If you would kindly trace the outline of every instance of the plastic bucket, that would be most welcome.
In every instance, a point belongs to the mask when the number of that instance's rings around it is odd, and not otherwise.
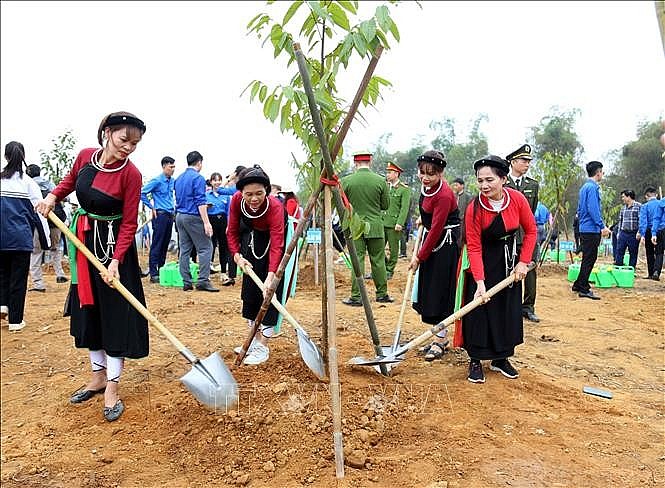
[[[579,276],[580,270],[580,264],[578,263],[573,263],[568,266],[568,270],[567,279],[570,282],[574,282],[577,278]]]
[[[616,282],[618,287],[625,288],[632,288],[634,285],[635,277],[634,268],[629,266],[620,266],[618,267],[613,267],[612,274]]]
[[[601,267],[596,274],[597,278],[596,283],[597,288],[610,288],[616,286],[616,282],[612,273],[613,268]]]
[[[166,265],[159,269],[159,282],[161,286],[171,286],[171,274],[170,269],[166,267]]]
[[[630,255],[627,253],[625,253],[623,259],[623,265],[625,266],[629,266],[630,259]]]
[[[591,272],[588,280],[590,284],[591,283],[597,283],[598,280],[597,275],[599,271],[600,270],[596,267],[594,267]]]

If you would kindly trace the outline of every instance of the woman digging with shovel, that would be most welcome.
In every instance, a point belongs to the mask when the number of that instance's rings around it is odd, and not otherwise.
[[[69,252],[72,275],[71,287],[65,305],[65,315],[70,317],[70,333],[75,339],[76,348],[88,348],[93,375],[86,387],[71,395],[70,403],[86,402],[98,393],[104,393],[104,416],[107,421],[117,420],[124,412],[124,403],[119,399],[118,384],[126,357],[137,359],[148,356],[148,321],[128,303],[122,295],[108,285],[115,277],[144,305],[145,303],[137,252],[134,237],[136,229],[142,179],[141,174],[128,157],[136,148],[146,130],[145,124],[135,116],[127,112],[115,112],[103,118],[98,130],[98,140],[101,148],[83,149],[78,155],[70,172],[55,189],[36,205],[36,210],[46,217],[53,210],[55,203],[75,191],[80,205],[72,217],[72,230],[85,245],[108,268],[105,277],[94,271],[83,254],[71,248]]]
[[[283,205],[277,197],[270,195],[271,186],[269,177],[259,165],[242,170],[236,184],[238,192],[233,195],[230,205],[227,235],[229,250],[235,262],[240,268],[251,267],[267,288],[272,280],[284,253],[287,216]],[[271,304],[262,322],[260,334],[254,339],[243,362],[248,365],[256,365],[267,361],[269,357],[268,339],[274,335],[274,328],[280,319],[278,311]],[[243,279],[241,296],[242,302],[242,315],[247,321],[250,328],[254,325],[254,320],[260,310],[264,296],[262,291],[245,272]],[[275,295],[281,304],[286,301],[283,291],[283,284],[289,281],[290,277],[284,276],[277,289]],[[237,353],[241,348],[235,348]]]
[[[435,325],[454,312],[456,276],[459,251],[456,243],[460,229],[460,222],[455,195],[444,179],[445,157],[440,151],[431,150],[418,157],[418,176],[422,183],[419,204],[421,222],[427,231],[420,249],[413,257],[408,270],[418,270],[417,294],[412,307],[421,315],[422,321],[427,324]],[[425,360],[432,361],[443,356],[447,343],[447,328],[437,333],[432,343],[421,350],[425,355]]]
[[[467,207],[465,218],[467,248],[471,277],[467,271],[464,298],[465,304],[476,298],[485,296],[485,292],[515,271],[515,283],[499,292],[486,304],[476,308],[463,317],[461,334],[456,330],[455,345],[463,337],[463,345],[470,358],[468,381],[476,383],[485,383],[481,360],[491,360],[490,369],[512,379],[517,378],[518,373],[508,360],[514,353],[515,346],[523,343],[523,329],[521,308],[522,290],[520,281],[526,276],[536,242],[537,231],[534,216],[525,197],[520,192],[503,186],[509,171],[508,163],[500,157],[489,155],[475,162],[474,166],[480,193]],[[521,225],[525,232],[521,253],[517,256],[515,234]]]

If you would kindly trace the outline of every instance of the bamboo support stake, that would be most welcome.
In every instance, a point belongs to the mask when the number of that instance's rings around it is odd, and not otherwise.
[[[234,363],[237,367],[242,363],[253,337],[255,336],[270,305],[272,297],[284,273],[287,264],[307,223],[320,194],[325,185],[321,182],[317,189],[310,197],[305,207],[303,214],[296,227],[291,241],[287,246],[274,278],[267,288],[262,305],[255,319],[254,325],[250,330]],[[336,160],[351,123],[354,118],[367,86],[373,74],[374,70],[383,51],[383,47],[379,46],[370,62],[344,121],[337,135],[331,156]],[[382,368],[382,373],[387,375],[387,370]],[[364,282],[360,284],[364,287]]]
[[[331,189],[327,185],[324,191],[324,209],[325,221],[324,228],[326,236],[325,257],[325,265],[330,272],[326,273],[327,295],[327,315],[328,337],[328,369],[333,425],[333,434],[336,474],[337,478],[344,478],[344,460],[342,430],[341,391],[338,368],[337,340],[335,314],[335,281],[333,269],[333,258],[331,212]]]
[[[319,110],[317,105],[304,55],[298,43],[294,43],[294,50],[304,89],[306,93],[314,127],[320,145],[327,174],[334,174],[332,162]],[[347,244],[353,267],[355,279],[358,285],[375,352],[379,356],[382,352],[378,332],[371,307],[354,242],[347,229]],[[344,215],[346,209],[342,201],[339,188],[334,187],[333,191],[335,206],[339,215]],[[385,377],[389,374],[385,364],[379,364],[380,371]]]

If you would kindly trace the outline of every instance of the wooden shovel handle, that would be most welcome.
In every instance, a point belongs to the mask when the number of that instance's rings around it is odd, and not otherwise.
[[[403,322],[409,295],[412,293],[411,286],[415,270],[409,269],[402,302],[398,319],[393,346],[393,351],[398,347],[399,337],[399,333],[401,329],[401,325]],[[419,226],[419,227],[415,243],[414,242],[413,256],[416,256],[418,252],[424,232],[424,226]]]
[[[132,306],[167,338],[191,363],[196,359],[182,343],[162,324],[158,320],[146,307],[135,298],[117,278],[113,278],[111,284]],[[48,217],[59,229],[90,262],[94,266],[104,275],[108,273],[107,269],[94,255],[53,212],[49,212]]]
[[[308,335],[291,314],[287,310],[277,299],[277,297],[273,294],[271,298],[271,303],[284,317],[293,327],[299,330],[303,333],[308,337]],[[247,266],[248,267],[243,267],[243,272],[249,276],[255,283],[263,293],[265,290],[264,284],[256,274],[251,267]]]

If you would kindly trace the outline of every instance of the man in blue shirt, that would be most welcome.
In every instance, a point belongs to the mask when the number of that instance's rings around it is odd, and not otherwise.
[[[639,217],[641,204],[635,201],[635,191],[628,189],[624,189],[621,193],[621,198],[624,205],[620,208],[619,221],[617,227],[617,245],[615,255],[615,266],[622,266],[625,252],[627,247],[629,252],[629,266],[636,267],[639,242],[635,237],[639,229]]]
[[[546,224],[550,223],[551,217],[550,211],[548,209],[542,202],[538,202],[535,213],[534,215],[537,227],[537,235],[538,243],[541,247],[546,238],[545,227]]]
[[[602,220],[601,209],[600,188],[598,183],[603,179],[603,164],[598,161],[592,161],[586,164],[586,170],[589,178],[580,190],[577,211],[579,220],[580,242],[582,257],[579,276],[572,286],[572,292],[578,292],[579,297],[599,300],[600,298],[591,291],[588,279],[596,262],[601,238],[609,236],[609,230]]]
[[[655,275],[656,250],[651,237],[657,234],[652,225],[659,202],[656,197],[658,191],[653,187],[648,187],[645,191],[645,196],[646,200],[640,210],[640,218],[639,231],[636,238],[644,243],[645,247],[648,273],[645,278],[659,280],[659,273]]]
[[[193,289],[189,263],[193,246],[198,252],[199,272],[196,289],[202,291],[219,292],[218,288],[213,287],[209,280],[212,249],[211,237],[213,233],[212,227],[208,217],[206,195],[206,180],[200,173],[203,159],[199,151],[192,151],[187,156],[188,169],[176,179],[175,185],[176,205],[176,223],[179,239],[179,269],[183,282],[183,291],[189,291]]]
[[[162,173],[145,184],[141,191],[141,201],[152,210],[152,225],[153,235],[149,258],[150,283],[159,283],[159,269],[165,264],[167,251],[171,236],[175,209],[174,204],[174,181],[173,174],[175,170],[175,161],[172,157],[166,156],[161,159]]]
[[[663,264],[663,255],[665,248],[665,198],[661,198],[659,201],[652,220],[652,234],[651,239],[652,243],[655,247],[655,255],[654,272],[651,278],[659,282]]]

